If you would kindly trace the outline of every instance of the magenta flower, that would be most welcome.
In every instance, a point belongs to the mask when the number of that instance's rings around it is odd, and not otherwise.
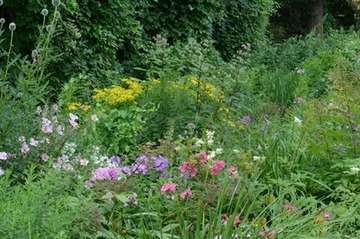
[[[221,169],[222,170],[224,167],[225,169],[226,164],[225,162],[220,160],[216,160],[216,163],[212,166],[210,168],[210,174],[213,175],[218,175]]]
[[[161,191],[162,195],[163,194],[167,192],[168,191],[170,191],[174,193],[176,190],[176,185],[172,183],[166,183],[162,186]]]
[[[179,169],[181,173],[185,174],[187,173],[192,177],[196,176],[197,170],[197,166],[195,165],[190,165],[189,162],[185,161],[182,166],[179,166],[178,170]]]
[[[184,199],[188,196],[192,195],[192,192],[190,188],[187,188],[185,191],[180,194],[180,197]]]
[[[232,166],[230,166],[228,170],[230,174],[231,173],[232,174],[237,173],[238,169],[236,167]]]

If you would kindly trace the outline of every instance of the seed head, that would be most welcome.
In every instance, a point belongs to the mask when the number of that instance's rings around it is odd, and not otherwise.
[[[38,51],[37,50],[33,50],[31,55],[32,55],[33,58],[39,55]]]
[[[59,0],[52,0],[52,4],[56,7],[60,5],[61,1]]]
[[[0,6],[4,5],[3,4],[3,0],[0,0]]]
[[[4,24],[5,23],[5,19],[4,18],[0,18],[0,24]],[[0,1],[1,1],[2,0],[0,0]]]
[[[9,28],[12,32],[13,31],[16,29],[16,24],[12,22],[12,23],[9,24]]]
[[[56,18],[60,18],[61,17],[60,12],[56,11],[54,14],[54,15]]]
[[[53,29],[52,26],[53,25],[47,25],[46,27],[46,31],[49,32]]]
[[[42,9],[41,13],[43,16],[47,16],[48,15],[48,11],[45,7],[44,9]]]

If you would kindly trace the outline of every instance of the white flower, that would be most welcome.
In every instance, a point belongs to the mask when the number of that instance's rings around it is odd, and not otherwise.
[[[294,117],[294,123],[299,125],[302,124],[302,119],[301,121],[298,117]]]
[[[39,143],[40,142],[32,138],[30,140],[30,145],[34,146],[35,148]]]
[[[350,170],[352,173],[358,173],[360,170],[360,168],[358,167],[351,167]]]
[[[84,166],[88,165],[89,161],[85,159],[81,159],[80,161],[80,165]]]
[[[261,161],[267,159],[263,156],[253,156],[253,160],[256,161]]]
[[[233,151],[236,155],[237,154],[240,152],[238,149],[234,149]]]
[[[205,143],[202,139],[197,139],[197,140],[195,144],[198,148],[199,147]]]
[[[217,148],[215,152],[216,152],[217,156],[218,155],[222,154],[223,150],[222,148]]]
[[[19,138],[19,142],[25,142],[26,139],[25,136],[20,136]]]
[[[215,158],[216,154],[216,151],[210,151],[208,155],[208,159],[212,159]]]
[[[1,167],[0,169],[0,176],[4,175],[5,173],[3,169]]]
[[[300,74],[304,74],[305,73],[305,69],[299,68],[298,70],[297,68],[297,73]]]
[[[5,152],[0,152],[0,160],[7,160],[8,158],[8,154]]]

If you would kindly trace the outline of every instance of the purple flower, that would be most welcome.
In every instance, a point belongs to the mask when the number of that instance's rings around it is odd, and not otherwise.
[[[120,157],[118,156],[113,156],[109,158],[110,162],[116,164],[116,165],[120,164]]]
[[[148,170],[147,166],[143,164],[139,163],[138,164],[137,162],[133,164],[131,168],[132,171],[136,174],[143,173],[141,174],[146,174],[146,173]]]
[[[302,97],[298,97],[294,99],[293,103],[296,104],[300,104],[304,102],[304,99]]]
[[[242,117],[241,122],[241,123],[246,124],[251,124],[252,122],[250,116],[246,115]]]
[[[113,168],[108,168],[108,173],[111,179],[117,179],[118,177],[118,175],[115,169]]]
[[[159,172],[163,172],[167,168],[169,164],[169,160],[166,158],[162,156],[157,156],[159,157],[152,157],[151,160],[152,160],[154,165],[154,169]]]
[[[144,156],[139,156],[136,160],[137,163],[145,164],[149,161],[148,160],[147,156],[142,155]]]
[[[101,180],[106,180],[117,179],[118,177],[116,170],[112,168],[105,168],[99,167],[101,168],[97,168],[92,174],[91,179],[92,181]]]
[[[131,168],[126,166],[122,166],[122,167],[117,168],[118,171],[123,173],[128,176],[132,175],[131,174]]]

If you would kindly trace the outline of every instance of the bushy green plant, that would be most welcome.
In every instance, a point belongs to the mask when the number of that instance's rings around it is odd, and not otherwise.
[[[87,191],[81,181],[74,181],[64,170],[63,172],[51,170],[42,175],[35,173],[34,167],[30,167],[25,184],[14,186],[10,176],[11,171],[7,171],[6,174],[0,177],[0,184],[2,189],[0,195],[0,211],[2,215],[0,234],[1,238],[92,238],[96,231],[102,229],[95,223],[102,218],[93,218],[92,213],[96,208],[92,202],[91,192]]]

